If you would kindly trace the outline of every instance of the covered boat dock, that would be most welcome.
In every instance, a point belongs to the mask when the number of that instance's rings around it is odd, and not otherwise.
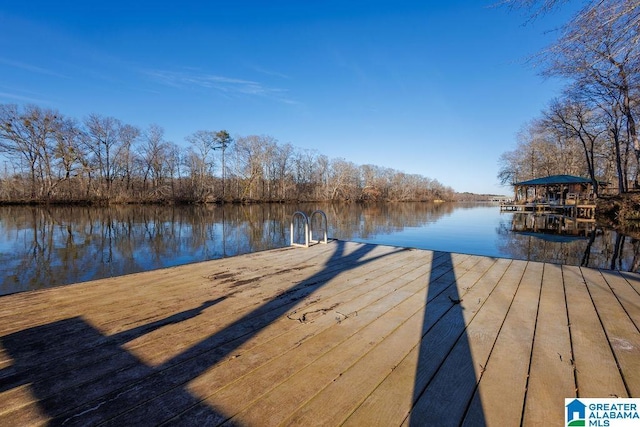
[[[501,203],[501,210],[508,211],[561,214],[572,218],[591,219],[595,218],[595,194],[592,179],[569,175],[554,175],[514,183],[514,203]]]

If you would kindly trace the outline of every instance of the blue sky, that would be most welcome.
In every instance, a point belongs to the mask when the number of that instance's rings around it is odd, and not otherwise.
[[[526,24],[525,15],[492,6],[493,0],[411,1],[400,0],[280,1],[124,2],[2,0],[0,4],[0,103],[35,103],[81,120],[91,112],[111,116],[144,129],[154,122],[165,129],[165,138],[183,146],[184,137],[198,130],[228,130],[232,136],[271,135],[279,141],[359,164],[372,164],[426,176],[462,192],[510,194],[511,189],[498,186],[497,177],[499,155],[514,148],[518,130],[537,115],[561,89],[561,82],[544,80],[526,59],[555,40],[557,26],[567,17],[566,10]]]

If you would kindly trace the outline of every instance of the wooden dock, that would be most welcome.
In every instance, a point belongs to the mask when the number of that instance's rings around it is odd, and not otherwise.
[[[585,219],[592,220],[595,218],[596,204],[591,202],[574,204],[554,204],[538,202],[534,202],[530,203],[500,203],[500,212],[516,212],[523,213],[546,214],[550,214],[563,215],[570,218],[579,219]]]
[[[0,297],[0,426],[45,425],[217,425],[270,426],[274,425],[381,426],[466,425],[471,426],[564,425],[564,397],[640,397],[640,275],[549,264],[334,241],[326,245],[280,249],[45,290]]]

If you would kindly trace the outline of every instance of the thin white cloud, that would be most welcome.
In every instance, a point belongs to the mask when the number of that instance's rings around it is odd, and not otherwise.
[[[0,57],[0,64],[1,64],[31,72],[52,76],[64,78],[68,77],[48,69],[29,64]]]
[[[47,104],[48,102],[44,100],[29,97],[11,93],[5,92],[0,92],[0,99],[7,99],[25,102],[37,104]]]
[[[144,70],[143,73],[152,79],[162,84],[173,87],[180,88],[184,88],[195,87],[216,90],[224,94],[231,95],[238,94],[264,97],[274,99],[278,101],[290,104],[298,103],[286,97],[287,90],[283,89],[269,87],[259,82],[255,81],[202,73],[195,70],[181,71],[155,70]]]
[[[283,79],[291,79],[288,75],[278,72],[255,66],[253,68],[255,71],[268,76],[277,77]]]

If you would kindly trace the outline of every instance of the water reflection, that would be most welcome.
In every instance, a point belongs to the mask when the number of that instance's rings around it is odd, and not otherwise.
[[[512,227],[512,231],[523,233],[534,233],[541,238],[546,238],[557,241],[568,241],[589,236],[596,228],[596,223],[594,219],[584,219],[555,214],[541,214],[517,212],[513,214]]]
[[[280,205],[268,206],[254,206],[200,207],[120,206],[104,208],[86,207],[5,207],[0,210],[0,293],[4,294],[29,289],[36,289],[98,278],[118,275],[263,250],[284,245],[286,231],[283,222],[285,207]]]
[[[12,206],[0,207],[0,294],[36,289],[258,251],[289,245],[289,228],[291,215],[298,210],[309,213],[317,209],[325,210],[329,219],[329,236],[337,239],[406,246],[449,252],[456,252],[636,271],[640,268],[640,243],[636,240],[599,227],[595,223],[571,222],[563,218],[544,218],[500,213],[497,205],[401,203],[368,205],[350,204],[289,204],[168,207],[164,206],[66,207]]]
[[[514,213],[510,222],[503,222],[497,231],[501,239],[501,249],[512,258],[591,267],[629,271],[638,271],[640,267],[640,241],[617,233],[613,230],[598,226],[595,220],[579,219],[553,214]]]

